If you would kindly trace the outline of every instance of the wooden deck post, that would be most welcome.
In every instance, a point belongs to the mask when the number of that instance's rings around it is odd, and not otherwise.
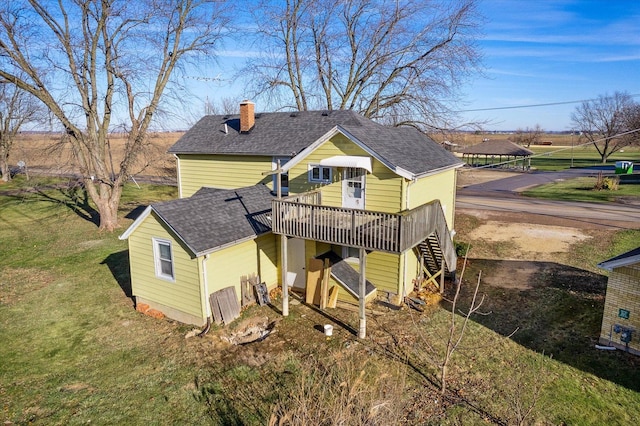
[[[288,264],[287,260],[288,256],[287,237],[286,235],[281,235],[281,261],[282,289],[282,315],[286,317],[289,313],[289,298],[288,289],[287,274]]]
[[[445,260],[444,258],[445,254],[443,252],[442,256],[442,260],[440,278],[440,293],[444,295],[445,290],[444,286],[445,282]]]
[[[359,298],[359,330],[358,337],[362,339],[366,338],[366,316],[365,307],[366,285],[366,251],[363,247],[359,249],[360,259],[360,267]]]

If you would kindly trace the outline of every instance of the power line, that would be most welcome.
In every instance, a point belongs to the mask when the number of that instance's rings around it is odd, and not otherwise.
[[[529,108],[551,106],[570,104],[589,102],[600,100],[597,98],[593,99],[589,99],[569,101],[555,102],[549,103],[533,104],[513,106],[497,107],[484,108],[463,110],[453,111],[454,113],[477,112],[488,111],[503,110],[516,109]],[[629,97],[636,97],[640,96],[640,94],[633,94]]]

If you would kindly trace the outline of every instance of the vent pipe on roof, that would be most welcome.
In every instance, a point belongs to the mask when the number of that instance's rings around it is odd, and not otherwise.
[[[245,100],[240,103],[240,132],[249,132],[255,124],[255,104],[249,100]]]

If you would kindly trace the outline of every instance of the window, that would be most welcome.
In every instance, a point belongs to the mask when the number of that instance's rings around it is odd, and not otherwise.
[[[309,172],[308,181],[318,183],[330,183],[332,180],[332,168],[318,165],[309,165]]]
[[[174,279],[173,260],[171,242],[167,240],[155,239],[154,237],[154,248],[155,268],[156,276],[160,278],[167,279],[173,281]]]
[[[287,196],[289,188],[288,172],[284,172],[281,174],[282,190],[282,194]],[[272,160],[272,170],[276,170],[278,166],[278,160],[280,160],[280,167],[284,166],[291,158],[289,157],[274,157]],[[273,174],[273,191],[277,193],[277,184],[278,178],[277,174]]]
[[[366,173],[365,169],[361,168],[349,167],[344,169],[343,175],[343,179],[347,180],[350,179],[356,179],[360,177],[365,175]]]

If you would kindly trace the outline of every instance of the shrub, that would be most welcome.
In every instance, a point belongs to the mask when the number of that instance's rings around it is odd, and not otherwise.
[[[466,255],[470,248],[470,243],[460,241],[456,241],[454,242],[455,246],[456,254],[459,257],[463,257]]]
[[[605,190],[614,191],[618,190],[619,186],[619,177],[604,177],[601,171],[598,175],[594,189],[599,191],[600,190]]]

